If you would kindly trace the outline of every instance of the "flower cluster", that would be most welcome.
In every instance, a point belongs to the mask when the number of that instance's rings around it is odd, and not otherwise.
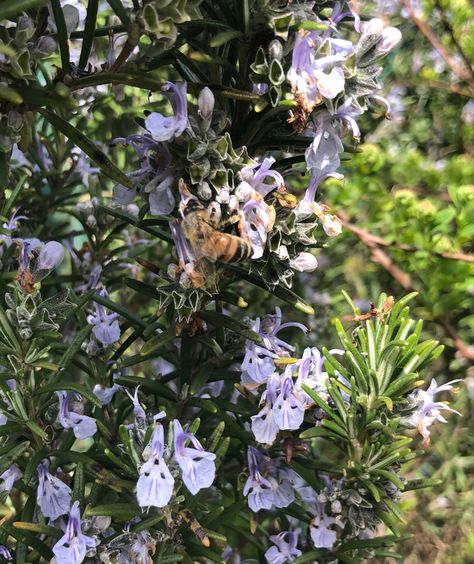
[[[306,333],[307,328],[298,322],[281,323],[281,310],[277,308],[276,314],[263,316],[254,322],[252,328],[262,339],[262,343],[258,344],[248,339],[246,343],[245,354],[240,367],[242,375],[242,385],[260,395],[259,405],[263,406],[257,415],[252,416],[252,430],[256,440],[262,444],[271,445],[275,442],[279,431],[298,430],[302,425],[306,410],[314,406],[314,400],[303,390],[303,384],[325,399],[328,397],[325,385],[328,375],[324,370],[324,358],[316,347],[306,347],[300,359],[289,356],[295,351],[294,347],[277,336],[280,331],[290,327],[295,327]],[[341,350],[332,350],[330,354],[342,354]],[[279,368],[284,366],[283,373]]]
[[[137,483],[137,497],[140,507],[148,507],[152,506],[160,508],[166,506],[172,497],[175,480],[168,467],[165,457],[164,429],[162,425],[157,425],[154,430],[150,442],[146,460],[139,469],[140,476]],[[174,420],[173,424],[174,442],[174,461],[181,470],[183,483],[194,496],[203,488],[211,487],[215,477],[215,454],[205,450],[197,438],[191,433],[184,431],[178,420]],[[189,441],[193,446],[185,446]]]

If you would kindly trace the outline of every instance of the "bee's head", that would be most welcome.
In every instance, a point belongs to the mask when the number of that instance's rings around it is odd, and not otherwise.
[[[190,214],[200,210],[204,209],[204,207],[201,203],[198,198],[191,193],[183,179],[179,179],[179,190],[181,195],[181,199],[180,203],[179,208],[180,213],[183,218]]]

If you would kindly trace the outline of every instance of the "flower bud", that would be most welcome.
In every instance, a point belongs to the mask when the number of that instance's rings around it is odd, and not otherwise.
[[[61,263],[64,257],[64,247],[58,242],[54,241],[50,241],[44,245],[40,252],[38,257],[37,264],[38,269],[43,270],[51,270]]]
[[[315,270],[318,266],[318,262],[315,256],[308,252],[301,252],[294,258],[290,260],[290,264],[291,268],[300,272],[311,272]]]
[[[211,90],[207,86],[201,90],[198,99],[198,105],[199,113],[203,119],[208,120],[212,117],[215,101],[214,95]]]
[[[269,56],[270,60],[275,59],[281,61],[283,57],[283,48],[282,43],[277,39],[275,39],[270,42],[268,49],[269,49]]]
[[[235,194],[239,200],[239,201],[244,202],[248,201],[253,195],[254,194],[254,190],[250,184],[246,181],[242,181],[237,187],[235,191]]]
[[[376,52],[386,54],[395,48],[397,44],[401,41],[402,35],[400,31],[396,28],[392,27],[388,27],[383,30],[381,40],[377,43],[376,48]]]
[[[24,44],[29,41],[33,35],[35,30],[35,26],[33,20],[27,16],[20,16],[17,25],[15,35],[15,41],[19,44]]]
[[[48,56],[55,52],[57,46],[56,42],[52,37],[46,36],[41,36],[37,42],[34,50],[34,54],[40,58]]]

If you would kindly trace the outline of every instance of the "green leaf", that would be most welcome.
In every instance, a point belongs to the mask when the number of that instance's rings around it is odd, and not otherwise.
[[[48,437],[47,433],[37,424],[33,421],[29,420],[31,421],[27,421],[26,420],[25,425],[35,434],[42,438],[40,439],[46,440]]]
[[[68,369],[78,351],[80,350],[83,343],[92,331],[92,325],[86,325],[76,334],[71,344],[70,344],[61,358],[59,364],[62,369]]]
[[[305,384],[302,384],[302,387],[306,394],[308,394],[311,398],[330,418],[336,420],[341,427],[345,426],[342,420],[328,404],[315,392]]]
[[[124,281],[127,286],[134,290],[141,295],[146,296],[155,300],[159,300],[162,296],[161,295],[156,288],[150,285],[135,279],[127,278]]]
[[[88,0],[87,11],[84,33],[81,50],[79,61],[79,68],[84,69],[86,68],[93,42],[98,10],[99,0]]]
[[[295,293],[289,289],[278,286],[273,289],[269,289],[261,278],[252,274],[250,274],[242,268],[235,265],[227,264],[226,269],[236,274],[238,279],[243,279],[265,290],[276,297],[298,309],[301,311],[310,315],[314,315],[315,311],[310,305],[303,300]]]
[[[18,541],[23,543],[30,547],[36,551],[48,562],[52,559],[54,555],[50,548],[43,542],[39,540],[34,536],[27,531],[21,530],[11,526],[7,521],[2,524],[2,529]]]
[[[241,37],[244,35],[240,31],[236,30],[226,30],[219,33],[212,38],[209,42],[210,47],[214,48],[219,47],[239,37]]]
[[[371,539],[360,539],[347,541],[342,543],[340,547],[338,548],[338,552],[345,552],[351,550],[366,548],[388,547],[393,546],[408,539],[412,537],[412,535],[406,535],[401,538],[394,535],[388,535],[384,536]]]
[[[24,522],[20,521],[16,521],[12,523],[13,527],[22,531],[26,531],[51,536],[54,538],[60,538],[64,533],[58,528],[37,523]]]
[[[62,71],[66,74],[70,72],[70,65],[69,40],[68,33],[63,11],[62,10],[60,0],[50,0],[53,14],[57,29],[57,35],[61,57]]]
[[[404,491],[410,491],[425,488],[429,488],[438,486],[443,484],[443,480],[434,478],[428,478],[424,479],[417,479],[409,480],[404,486]]]
[[[65,382],[55,382],[46,385],[42,387],[35,390],[34,395],[56,392],[57,391],[71,391],[76,392],[99,408],[102,407],[100,402],[93,392],[88,388],[83,385],[77,383]]]
[[[75,127],[56,114],[46,109],[42,108],[38,110],[44,118],[85,152],[99,167],[104,174],[121,185],[131,188],[133,185],[129,178],[123,173],[120,170],[92,141]]]
[[[209,311],[203,311],[198,315],[205,321],[217,327],[222,327],[230,330],[240,335],[257,343],[261,343],[262,339],[260,335],[241,322],[223,314]]]
[[[9,102],[13,104],[22,104],[23,100],[22,96],[18,92],[7,86],[3,84],[0,84],[0,99]]]
[[[128,13],[126,9],[123,5],[122,0],[106,0],[114,12],[126,28],[130,25],[131,21]]]
[[[160,334],[155,336],[148,341],[144,344],[140,351],[140,355],[149,355],[161,351],[166,348],[169,343],[173,342],[176,338],[175,332],[173,328],[170,329]]]
[[[115,504],[110,504],[98,505],[94,507],[87,506],[84,513],[84,517],[103,516],[109,516],[121,521],[129,520],[136,516],[140,515],[141,511],[131,503],[117,503]]]
[[[302,564],[306,562],[313,562],[319,558],[326,556],[328,553],[328,551],[324,549],[317,549],[306,552],[301,556],[293,560],[293,564]]]
[[[73,493],[72,497],[73,501],[78,501],[80,506],[82,507],[84,506],[85,486],[85,480],[84,463],[82,462],[77,463],[74,475],[74,486]]]
[[[159,513],[161,514],[153,515],[146,519],[133,526],[131,530],[136,533],[139,532],[151,529],[154,526],[160,522],[164,519],[164,513]]]
[[[166,385],[155,380],[127,375],[128,376],[120,376],[115,378],[115,383],[130,387],[135,387],[140,386],[140,389],[144,392],[152,393],[158,396],[161,396],[172,401],[177,401],[175,393]]]

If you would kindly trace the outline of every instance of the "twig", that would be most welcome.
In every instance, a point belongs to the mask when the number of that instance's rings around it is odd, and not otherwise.
[[[464,62],[467,69],[471,75],[471,80],[474,80],[474,70],[471,62],[467,56],[457,38],[453,28],[451,24],[446,16],[445,10],[443,9],[439,0],[435,0],[435,5],[440,14],[441,20],[445,28],[449,34],[453,43]]]
[[[110,66],[109,72],[114,72],[118,71],[127,60],[129,56],[130,56],[140,40],[141,32],[140,26],[136,24],[132,24],[128,32],[127,38],[122,48],[122,49],[114,63]]]
[[[386,241],[382,238],[372,234],[365,230],[349,222],[347,217],[343,214],[338,214],[341,220],[343,225],[358,236],[360,240],[370,247],[374,246],[392,247],[406,252],[413,253],[420,251],[417,247],[401,243],[391,243]],[[457,260],[467,262],[474,263],[474,255],[461,252],[451,253],[447,252],[429,251],[430,254],[440,259],[453,260]]]
[[[423,19],[418,16],[412,8],[409,0],[402,0],[402,3],[412,20],[424,36],[425,36],[455,74],[462,80],[468,83],[472,89],[474,83],[471,77],[471,73],[464,68],[459,66],[452,58],[448,51]]]

